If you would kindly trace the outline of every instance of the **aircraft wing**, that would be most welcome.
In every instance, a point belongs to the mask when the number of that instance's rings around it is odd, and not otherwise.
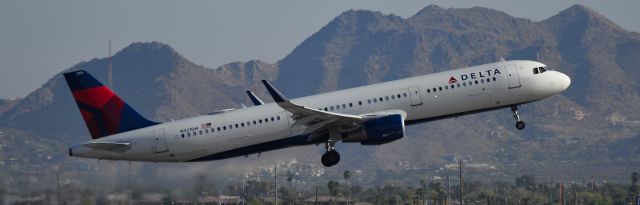
[[[131,149],[131,143],[129,142],[89,142],[82,145],[88,147],[95,149],[98,149],[108,151],[119,152],[123,152],[128,150]]]
[[[290,101],[276,89],[266,80],[262,80],[268,91],[278,105],[285,110],[291,113],[294,121],[292,125],[292,130],[294,135],[313,133],[318,134],[327,131],[332,128],[343,127],[353,127],[358,126],[363,119],[362,116],[338,113],[324,111],[311,108],[296,104]]]

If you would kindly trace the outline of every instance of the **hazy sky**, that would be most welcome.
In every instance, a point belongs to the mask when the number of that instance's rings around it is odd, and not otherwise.
[[[80,62],[108,55],[108,41],[112,39],[114,53],[134,42],[160,41],[168,44],[194,63],[213,68],[231,62],[258,59],[273,63],[283,58],[305,39],[317,31],[342,12],[351,9],[362,9],[380,11],[386,14],[392,13],[406,18],[411,16],[427,5],[434,4],[447,8],[487,7],[503,11],[511,15],[539,21],[552,16],[576,3],[585,4],[628,30],[640,31],[640,16],[637,10],[640,6],[640,1],[635,0],[617,1],[558,1],[554,0],[530,1],[485,0],[471,1],[446,0],[430,1],[333,0],[311,1],[289,0],[261,1],[160,1],[152,0],[130,1],[68,1],[37,1],[1,0],[0,5],[0,97],[23,97],[39,87],[55,74]]]

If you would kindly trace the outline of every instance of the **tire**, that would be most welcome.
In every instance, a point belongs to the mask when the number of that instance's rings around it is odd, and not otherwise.
[[[329,151],[322,155],[321,160],[322,164],[326,167],[330,167],[336,165],[340,160],[340,156],[338,152],[334,150],[330,151]]]
[[[525,127],[525,123],[522,121],[518,121],[516,124],[516,128],[519,130],[523,130]]]

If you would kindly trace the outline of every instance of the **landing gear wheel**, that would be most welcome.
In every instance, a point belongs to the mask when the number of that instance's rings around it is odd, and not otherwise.
[[[522,121],[518,112],[518,105],[512,105],[511,108],[512,113],[514,118],[516,121],[516,128],[519,130],[523,130],[525,127],[525,123]]]
[[[523,121],[520,121],[516,122],[516,128],[519,130],[523,130],[525,127],[525,123]]]
[[[336,165],[340,160],[340,156],[338,152],[334,150],[331,150],[322,155],[321,160],[322,164],[326,167],[330,167]]]

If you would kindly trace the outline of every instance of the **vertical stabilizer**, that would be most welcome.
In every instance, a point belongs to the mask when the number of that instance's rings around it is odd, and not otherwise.
[[[64,76],[87,127],[93,139],[97,139],[106,136],[137,129],[159,124],[143,117],[108,88],[102,84],[87,72],[82,70],[72,72],[65,73]]]

